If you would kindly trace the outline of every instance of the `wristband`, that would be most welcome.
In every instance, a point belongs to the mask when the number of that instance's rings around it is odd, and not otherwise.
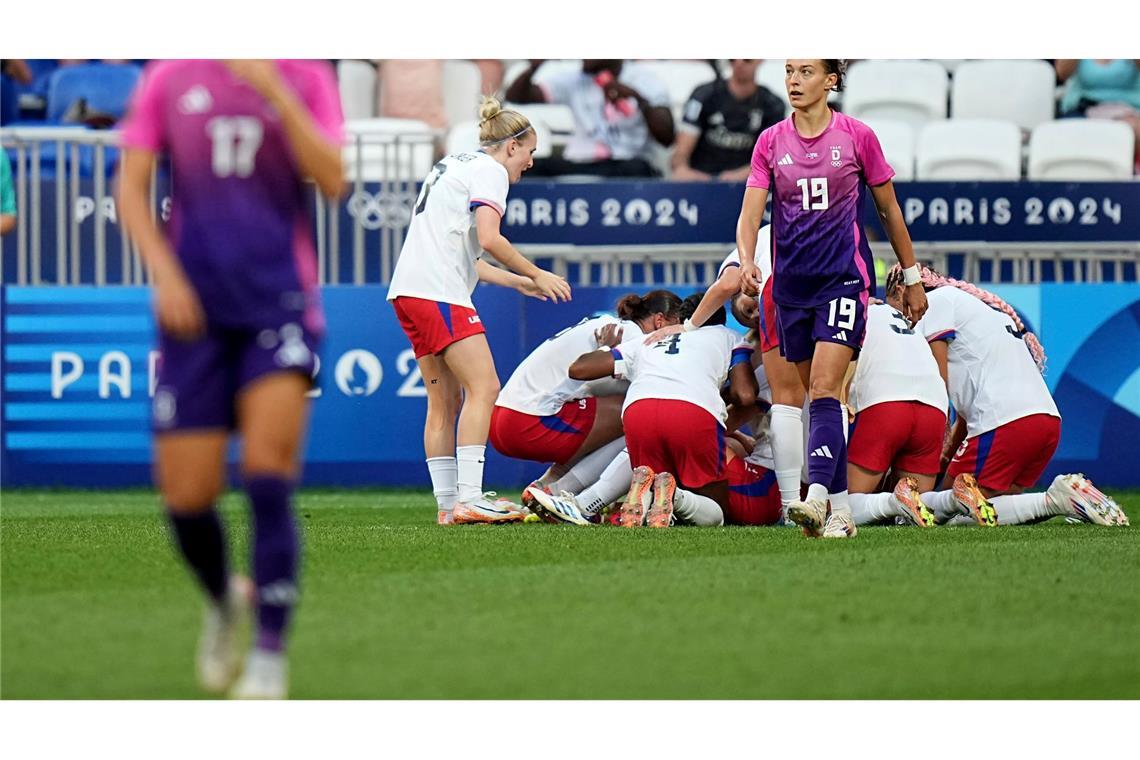
[[[918,265],[916,264],[910,267],[904,268],[902,270],[904,286],[909,286],[917,284],[921,282],[921,278]]]
[[[682,324],[682,328],[683,332],[687,332],[692,331],[698,329],[698,327],[692,323],[691,319],[687,318]]]

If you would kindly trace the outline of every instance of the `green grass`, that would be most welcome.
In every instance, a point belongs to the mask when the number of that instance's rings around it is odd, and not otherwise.
[[[540,525],[437,527],[430,493],[310,490],[298,498],[306,537],[302,600],[292,638],[292,697],[316,698],[1139,698],[1140,664],[1132,644],[1140,638],[1140,531],[1051,522],[1033,527],[940,529],[868,528],[852,542],[809,541],[793,530],[728,528],[625,531]],[[196,590],[175,557],[153,495],[146,492],[4,491],[0,542],[0,687],[5,698],[195,698],[192,661],[201,610]],[[245,558],[247,520],[240,495],[223,501],[235,556]],[[1134,522],[1140,522],[1140,492],[1116,494]]]

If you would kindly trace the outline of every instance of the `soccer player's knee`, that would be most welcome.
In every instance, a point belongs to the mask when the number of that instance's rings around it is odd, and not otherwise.
[[[812,378],[811,382],[810,395],[812,401],[823,398],[839,398],[839,384],[831,381],[825,378]]]
[[[270,473],[291,477],[296,467],[296,447],[290,442],[259,442],[247,441],[243,449],[243,455],[241,467],[243,476]]]
[[[195,513],[203,511],[215,504],[223,489],[222,475],[197,474],[192,478],[168,478],[163,481],[160,489],[164,502],[171,511],[178,513]]]

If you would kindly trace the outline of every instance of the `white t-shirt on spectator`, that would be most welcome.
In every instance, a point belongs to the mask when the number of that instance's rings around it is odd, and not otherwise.
[[[644,118],[634,99],[628,99],[630,115],[624,115],[611,103],[609,109],[603,90],[594,80],[594,76],[580,71],[567,71],[547,78],[540,86],[548,102],[567,105],[575,116],[575,132],[562,153],[567,161],[587,163],[605,159],[626,160],[649,157],[651,136]],[[634,63],[625,62],[617,81],[634,89],[653,106],[670,107],[668,88],[656,75]]]

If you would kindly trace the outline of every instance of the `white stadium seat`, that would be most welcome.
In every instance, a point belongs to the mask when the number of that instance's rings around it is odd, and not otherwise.
[[[478,114],[481,92],[481,74],[477,65],[469,60],[445,60],[443,66],[442,86],[444,111],[449,126],[469,120]]]
[[[1021,135],[1019,127],[1012,122],[993,120],[954,120],[927,123],[919,132],[916,153],[916,177],[920,180],[967,181],[990,180],[1018,180],[1021,175]]]
[[[692,60],[658,60],[656,61],[637,61],[626,64],[648,70],[658,77],[667,87],[671,106],[675,119],[679,119],[683,107],[696,87],[715,80],[717,74],[707,62]]]
[[[347,138],[343,153],[347,180],[354,180],[358,178],[364,181],[403,180],[418,181],[427,175],[434,163],[434,132],[428,124],[417,120],[385,118],[346,120]],[[359,165],[357,159],[358,135],[360,148]]]
[[[846,89],[843,101],[844,111],[859,120],[876,119],[889,119],[907,122],[917,128],[927,121],[945,119],[947,115],[947,95],[949,86],[946,71],[941,64],[927,60],[867,60],[854,62],[848,70]]]
[[[1052,66],[1042,60],[972,60],[962,62],[954,71],[951,93],[951,116],[956,119],[964,118],[971,119],[980,118],[1009,120],[1027,131],[1054,118],[1055,98],[1055,74]]]
[[[541,84],[544,79],[554,74],[566,71],[581,71],[582,65],[582,59],[551,59],[545,61],[535,73],[532,81],[537,84]],[[504,88],[508,88],[529,65],[529,61],[518,61],[507,68],[504,77]]]
[[[371,63],[363,60],[344,60],[338,61],[337,68],[338,86],[345,120],[373,118],[376,114],[377,82],[377,70]]]
[[[879,140],[885,156],[895,173],[894,181],[909,181],[914,179],[915,169],[915,148],[916,136],[914,128],[906,122],[883,119],[872,119],[865,122],[875,133]]]
[[[479,123],[476,119],[455,124],[449,131],[446,146],[446,153],[470,152],[479,149]],[[541,122],[531,119],[536,133],[538,144],[534,157],[539,158],[550,157],[552,144],[550,132]],[[523,106],[520,112],[526,115],[524,110],[527,106]]]
[[[1091,181],[1132,179],[1134,165],[1135,137],[1133,130],[1123,122],[1091,119],[1064,119],[1041,124],[1033,130],[1029,143],[1028,179],[1035,180]]]

